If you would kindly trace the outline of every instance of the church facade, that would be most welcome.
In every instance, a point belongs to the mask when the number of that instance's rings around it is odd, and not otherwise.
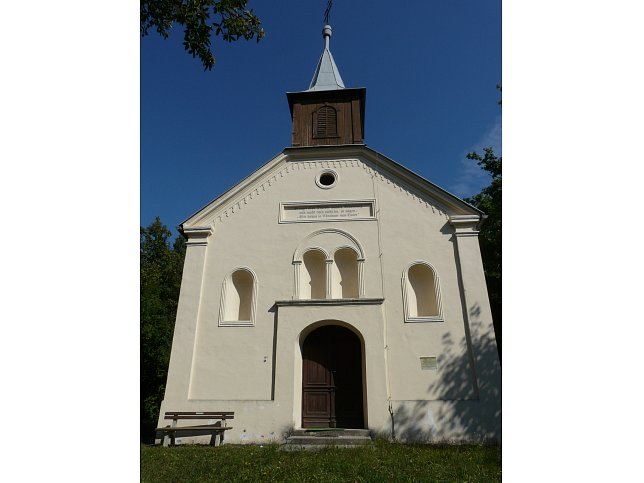
[[[164,411],[235,411],[234,426],[225,436],[227,443],[281,442],[290,430],[302,428],[361,428],[404,441],[501,440],[500,368],[477,234],[484,215],[480,211],[364,144],[365,88],[346,88],[329,49],[330,27],[324,27],[325,46],[309,90],[287,94],[292,117],[293,144],[180,225],[187,247],[167,383],[158,426],[165,426]],[[177,437],[177,443],[208,441],[208,436]]]

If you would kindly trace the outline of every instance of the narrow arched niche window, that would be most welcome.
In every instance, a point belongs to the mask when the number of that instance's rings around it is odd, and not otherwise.
[[[300,279],[300,299],[326,299],[326,255],[320,250],[312,249],[305,252],[302,258],[304,269],[301,274]]]
[[[358,255],[352,248],[341,248],[336,251],[334,255],[334,262],[332,272],[332,298],[359,298],[359,284]]]
[[[337,137],[337,114],[336,109],[331,106],[325,105],[316,110],[313,114],[313,137],[316,138]]]
[[[254,325],[255,313],[256,278],[251,270],[245,268],[241,268],[234,271],[226,277],[223,284],[222,291],[220,314],[220,321],[219,325]]]
[[[416,262],[409,267],[403,274],[403,297],[405,308],[405,321],[410,322],[443,321],[441,306],[439,281],[435,271],[432,266],[424,262]]]

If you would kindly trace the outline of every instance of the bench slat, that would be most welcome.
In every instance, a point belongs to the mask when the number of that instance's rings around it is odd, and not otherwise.
[[[197,412],[177,411],[168,411],[164,413],[167,415],[230,415],[234,415],[234,412],[221,411],[215,412]]]
[[[166,417],[220,417],[233,418],[234,416],[235,415],[223,414],[219,413],[205,414],[184,414],[170,413],[165,416]]]
[[[184,430],[194,430],[215,431],[224,431],[229,430],[234,428],[232,426],[228,427],[210,426],[185,426],[183,427],[170,427],[156,428],[156,431],[165,432],[174,432]]]
[[[173,411],[171,412],[165,412],[165,417],[178,416],[208,416],[223,417],[227,417],[234,418],[234,412],[189,412]]]
[[[178,415],[180,416],[165,416],[164,419],[167,420],[191,420],[208,419],[231,420],[235,417],[216,416],[212,415],[204,416],[198,416],[192,415],[188,416],[184,416]]]

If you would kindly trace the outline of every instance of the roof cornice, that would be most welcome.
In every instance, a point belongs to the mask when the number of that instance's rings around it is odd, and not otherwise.
[[[482,211],[453,194],[412,171],[388,157],[364,144],[349,144],[347,145],[328,145],[304,147],[289,147],[284,150],[285,154],[289,155],[289,159],[294,156],[309,158],[315,158],[322,155],[344,157],[351,155],[357,156],[364,155],[374,163],[376,167],[392,174],[416,189],[433,197],[437,197],[447,206],[460,212],[464,210],[479,216],[485,215]]]
[[[481,219],[483,212],[389,158],[363,144],[349,144],[345,145],[329,145],[305,147],[288,147],[258,169],[192,215],[180,225],[180,230],[184,231],[184,224],[190,227],[205,226],[207,220],[217,217],[226,217],[242,209],[248,200],[258,196],[289,172],[289,165],[304,161],[334,161],[356,158],[356,162],[362,162],[368,170],[397,180],[416,197],[420,195],[438,204],[438,209],[450,211],[449,216],[468,215]]]

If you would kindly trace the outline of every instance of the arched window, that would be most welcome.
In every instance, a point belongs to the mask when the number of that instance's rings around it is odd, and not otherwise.
[[[311,249],[304,253],[302,259],[304,267],[300,277],[300,299],[326,299],[326,258],[323,252],[315,249]]]
[[[335,252],[334,259],[334,263],[332,271],[332,298],[359,298],[359,277],[357,257],[357,253],[351,248],[341,248]]]
[[[242,268],[234,271],[225,278],[222,289],[219,325],[254,325],[256,281],[254,274],[248,269]]]
[[[365,256],[364,251],[359,243],[352,235],[336,228],[325,228],[314,232],[305,237],[298,245],[293,255],[293,277],[294,283],[293,300],[328,299],[352,299],[365,297],[365,286],[363,274],[365,267]]]
[[[337,113],[334,107],[328,106],[323,106],[313,113],[313,138],[337,137]]]
[[[410,322],[439,321],[443,320],[440,299],[440,289],[437,276],[433,268],[428,264],[424,262],[416,262],[409,267],[403,274],[403,299],[405,307],[405,321]]]

